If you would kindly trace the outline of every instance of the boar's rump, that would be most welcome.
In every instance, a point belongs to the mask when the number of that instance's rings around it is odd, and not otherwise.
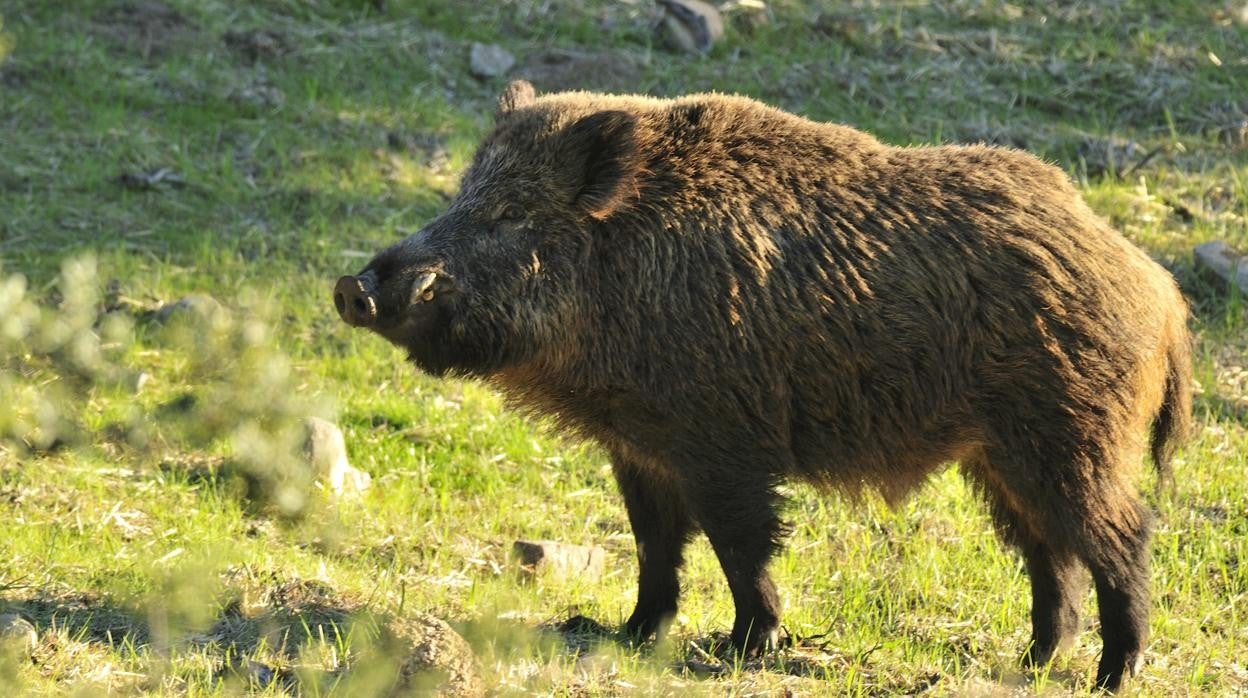
[[[683,547],[698,530],[706,533],[727,577],[737,612],[730,639],[741,653],[755,653],[778,640],[780,604],[766,565],[783,537],[776,486],[791,477],[850,492],[868,486],[894,501],[955,460],[985,498],[1003,538],[1021,551],[1031,580],[1033,633],[1024,660],[1040,665],[1077,632],[1088,569],[1098,597],[1104,649],[1095,680],[1111,690],[1139,668],[1147,638],[1150,516],[1132,480],[1147,449],[1163,476],[1190,419],[1190,365],[1185,303],[1169,274],[1091,211],[1062,172],[1021,151],[986,146],[892,147],[849,127],[805,120],[745,98],[710,94],[673,99],[570,93],[537,96],[527,83],[516,82],[500,98],[493,129],[480,145],[448,210],[418,232],[378,254],[360,274],[339,280],[334,300],[345,322],[372,330],[407,350],[412,361],[428,372],[481,377],[499,388],[515,405],[554,417],[565,429],[601,443],[608,450],[636,539],[640,570],[637,605],[625,628],[637,638],[660,632],[676,612]]]

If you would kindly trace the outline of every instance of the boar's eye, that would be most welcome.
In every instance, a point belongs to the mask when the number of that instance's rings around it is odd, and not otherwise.
[[[518,204],[513,203],[503,207],[496,216],[496,221],[500,223],[516,223],[520,222],[526,218],[526,213],[524,208]]]

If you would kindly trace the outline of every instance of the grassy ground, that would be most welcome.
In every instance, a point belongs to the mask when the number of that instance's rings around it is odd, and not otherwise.
[[[984,512],[952,470],[895,511],[871,500],[858,507],[796,486],[787,515],[796,529],[773,568],[798,646],[760,665],[701,668],[702,648],[732,624],[730,597],[707,544],[695,544],[685,576],[684,612],[667,643],[640,651],[541,630],[579,613],[615,628],[631,609],[635,568],[631,536],[603,454],[502,409],[498,397],[476,384],[425,379],[380,340],[341,327],[328,301],[331,280],[435,215],[485,127],[501,82],[474,80],[466,57],[472,40],[503,44],[542,90],[576,87],[671,94],[710,89],[748,94],[815,118],[851,123],[899,144],[983,139],[1027,148],[1067,168],[1097,209],[1178,275],[1195,309],[1199,431],[1176,465],[1176,491],[1156,498],[1153,637],[1144,674],[1129,689],[1138,695],[1248,695],[1248,478],[1248,320],[1243,302],[1193,273],[1191,247],[1214,238],[1248,249],[1248,11],[1237,2],[1122,0],[1090,4],[1044,1],[770,2],[761,22],[738,10],[723,41],[705,58],[670,54],[654,41],[650,2],[390,0],[381,6],[361,0],[77,0],[73,5],[0,0],[0,195],[0,275],[22,274],[33,297],[66,305],[27,337],[12,299],[18,287],[0,282],[0,424],[0,613],[21,612],[36,623],[37,645],[0,652],[0,682],[36,694],[346,693],[367,666],[371,619],[424,609],[453,622],[474,645],[487,685],[500,693],[577,694],[1058,694],[1086,691],[1099,649],[1094,626],[1042,676],[1022,676],[1015,665],[1028,633],[1028,585],[1019,560],[995,541]],[[352,462],[375,477],[363,499],[333,504],[316,491],[297,517],[289,500],[244,497],[240,474],[285,461],[292,417],[326,413],[345,427]],[[602,544],[612,560],[605,580],[517,579],[506,555],[520,537]],[[150,309],[195,290],[219,298],[232,317],[179,333],[152,321]],[[244,660],[274,668],[279,680],[266,683]],[[109,313],[92,360],[97,312]]]

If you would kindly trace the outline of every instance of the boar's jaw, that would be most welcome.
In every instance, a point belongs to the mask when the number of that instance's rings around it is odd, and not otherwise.
[[[393,315],[370,329],[394,345],[405,350],[409,359],[425,372],[437,375],[441,375],[453,370],[457,353],[454,349],[450,328],[453,312],[450,300],[446,295],[432,293],[432,289],[427,288],[417,292],[414,285],[410,302],[404,307],[398,308]]]
[[[455,338],[458,333],[453,328],[456,319],[463,311],[463,294],[454,279],[440,269],[424,268],[402,270],[380,280],[378,286],[377,319],[368,329],[405,351],[410,361],[423,371],[436,376],[474,373],[480,360],[474,351]]]

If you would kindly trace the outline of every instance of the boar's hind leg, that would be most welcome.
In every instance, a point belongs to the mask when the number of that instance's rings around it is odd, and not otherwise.
[[[1083,551],[1083,558],[1092,571],[1098,602],[1103,648],[1096,679],[1097,687],[1116,692],[1126,676],[1136,674],[1141,666],[1148,633],[1149,593],[1149,566],[1148,561],[1151,517],[1135,494],[1119,494],[1117,501],[1103,499],[1087,515],[1085,526],[1090,532]]]
[[[706,534],[725,574],[734,600],[735,619],[730,638],[734,649],[745,657],[757,656],[760,652],[778,646],[780,608],[777,591],[766,569],[785,530],[776,513],[777,496],[766,476],[747,474],[747,470],[725,468],[700,474],[686,483],[685,496],[698,522]]]
[[[1087,573],[1074,555],[1057,551],[1044,542],[1033,539],[1019,545],[1025,559],[1032,590],[1032,637],[1023,659],[1028,666],[1039,667],[1048,663],[1060,648],[1073,640],[1080,630],[1080,611],[1087,589]]]
[[[1059,534],[1053,537],[1074,550],[1090,570],[1095,585],[1103,646],[1096,677],[1097,688],[1116,692],[1128,675],[1134,675],[1140,668],[1148,635],[1149,591],[1149,568],[1148,561],[1151,517],[1132,488],[1120,479],[1120,471],[1109,456],[1102,468],[1084,461],[1072,467],[1074,472],[1096,474],[1090,479],[1070,478],[1067,482],[1068,491],[1065,496],[1048,500],[1042,511],[1048,523],[1046,532]]]
[[[683,549],[696,530],[683,499],[674,487],[651,470],[645,470],[616,453],[612,459],[614,473],[625,504],[635,538],[640,571],[639,575],[637,604],[626,624],[626,632],[632,639],[643,640],[654,634],[661,634],[676,613],[679,593],[678,571],[683,563]]]
[[[1047,664],[1059,648],[1071,641],[1080,629],[1080,610],[1087,591],[1088,578],[1076,554],[1057,546],[1054,537],[1037,533],[1040,522],[1033,521],[1011,504],[1011,498],[1002,486],[995,484],[985,471],[986,464],[982,461],[967,463],[970,476],[986,496],[994,522],[1002,539],[1019,550],[1025,561],[1032,591],[1032,636],[1022,660],[1027,666],[1038,667]]]
[[[1115,692],[1126,676],[1139,670],[1148,633],[1148,558],[1151,518],[1134,491],[1120,479],[1112,450],[1085,443],[1072,452],[1079,453],[1066,462],[1050,452],[1037,466],[1013,468],[1011,464],[990,454],[990,481],[1007,489],[1005,500],[1016,511],[1025,512],[1038,538],[1051,550],[1071,550],[1091,571],[1097,597],[1103,647],[1096,678],[1097,687]],[[1046,482],[1035,482],[1035,474],[1041,474]]]

